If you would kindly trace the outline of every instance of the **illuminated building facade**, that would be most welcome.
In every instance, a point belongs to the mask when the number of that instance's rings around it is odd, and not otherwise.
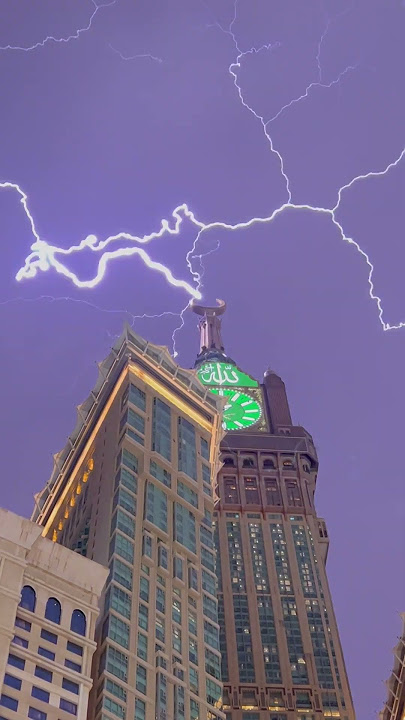
[[[222,434],[220,410],[223,402],[200,384],[195,371],[184,371],[175,364],[167,349],[148,343],[127,328],[105,361],[100,364],[98,382],[87,401],[78,408],[78,423],[64,450],[55,459],[55,469],[45,489],[39,494],[33,519],[43,527],[43,535],[110,568],[96,636],[97,641],[88,716],[89,720],[190,720],[223,718],[221,707],[220,655],[213,530],[214,484],[218,470],[219,444]]]
[[[355,717],[325,568],[329,540],[324,520],[317,517],[314,501],[318,462],[312,438],[305,429],[292,423],[284,383],[273,371],[266,372],[262,385],[241,370],[225,353],[221,337],[220,325],[225,306],[220,300],[217,308],[193,307],[200,317],[201,344],[196,366],[200,381],[216,395],[224,398],[223,426],[227,432],[221,444],[221,468],[218,478],[219,501],[215,512],[219,614],[224,710],[229,720],[320,720],[324,718],[351,720]]]
[[[380,714],[380,720],[405,720],[405,613],[402,613],[402,619],[403,623],[402,634],[394,650],[394,664],[392,673],[386,684],[387,685],[388,695],[384,709]]]
[[[92,659],[95,649],[94,635],[99,609],[99,599],[108,574],[107,569],[41,536],[41,529],[37,524],[0,508],[0,720],[68,720],[74,717],[86,718],[90,688],[92,684],[91,675]]]

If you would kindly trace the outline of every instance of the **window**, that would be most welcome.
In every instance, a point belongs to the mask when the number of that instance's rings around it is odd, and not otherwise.
[[[47,649],[40,646],[38,648],[38,653],[39,655],[51,660],[55,660],[55,653]]]
[[[133,539],[135,536],[135,523],[133,519],[127,514],[120,509],[117,509],[112,519],[111,524],[111,534],[117,528],[123,533]]]
[[[20,636],[15,635],[12,640],[11,642],[14,644],[24,648],[28,648],[29,642],[24,638],[23,638]]]
[[[273,458],[265,458],[263,461],[263,468],[266,469],[275,469],[276,466]]]
[[[148,607],[140,603],[139,606],[138,620],[138,624],[140,628],[147,631],[148,629]]]
[[[168,505],[166,493],[151,482],[147,482],[145,505],[145,519],[167,533],[168,522],[167,517],[167,507]]]
[[[83,654],[83,648],[80,646],[68,640],[67,645],[67,650],[78,655],[82,656]]]
[[[218,629],[205,619],[204,622],[204,641],[214,649],[219,649],[219,633]]]
[[[141,575],[140,579],[139,594],[140,598],[146,602],[150,601],[149,600],[149,580]]]
[[[249,504],[260,504],[260,499],[259,492],[257,484],[257,477],[245,477],[244,480],[245,491],[246,503]]]
[[[197,636],[197,617],[195,613],[189,609],[188,614],[188,629],[190,633],[196,636]]]
[[[265,479],[266,500],[266,504],[269,505],[280,507],[282,504],[280,493],[278,486],[277,480],[272,478],[270,479]]]
[[[109,646],[108,648],[106,666],[107,671],[114,675],[125,682],[127,682],[128,670],[128,657],[124,654],[113,647]],[[100,659],[100,666],[102,662],[102,659]]]
[[[215,596],[216,594],[216,580],[215,576],[212,575],[204,570],[202,570],[202,586],[204,590],[211,594]]]
[[[178,419],[178,469],[186,474],[193,479],[197,481],[197,471],[195,433],[195,427],[187,419],[180,417]]]
[[[106,622],[108,635],[112,640],[126,649],[128,649],[129,645],[129,641],[130,631],[129,625],[119,618],[111,614],[109,618],[107,618]]]
[[[112,694],[117,697],[121,700],[125,702],[127,701],[127,691],[117,683],[107,678],[105,684],[105,689]],[[101,688],[104,686],[100,686]]]
[[[136,456],[131,453],[131,452],[124,448],[118,457],[118,464],[122,463],[131,470],[136,473],[138,468],[138,460]]]
[[[165,613],[165,593],[163,589],[157,586],[156,591],[156,608],[159,612],[164,613]]]
[[[129,513],[134,515],[136,512],[136,499],[133,494],[121,487],[116,490],[113,501],[113,509],[115,509],[118,505]]]
[[[23,586],[21,593],[21,597],[19,605],[21,607],[32,612],[36,611],[35,610],[36,604],[36,594],[34,589],[30,586]]]
[[[112,579],[127,589],[132,591],[132,584],[133,576],[131,568],[127,565],[117,558],[114,558],[111,567],[111,579]]]
[[[81,673],[82,669],[82,666],[79,664],[72,661],[68,659],[65,659],[64,663],[65,667],[79,673]]]
[[[15,699],[11,697],[4,694],[1,694],[0,699],[0,706],[2,706],[12,710],[17,711],[18,707],[18,701]]]
[[[213,553],[212,553],[203,546],[201,548],[201,562],[203,566],[207,568],[213,572],[215,572],[215,559]]]
[[[212,652],[211,650],[205,649],[205,669],[207,673],[216,679],[221,680],[221,657]]]
[[[153,405],[152,428],[152,449],[161,455],[166,459],[170,461],[171,459],[171,410],[169,406],[158,398],[154,398]]]
[[[143,554],[147,557],[152,558],[152,537],[146,533],[144,533],[143,538],[143,551],[142,549]]]
[[[214,706],[218,706],[218,703],[220,700],[222,692],[221,693],[221,688],[218,684],[208,678],[206,681],[206,698],[208,703]]]
[[[15,627],[17,627],[26,631],[29,632],[31,631],[31,623],[17,616],[14,623]]]
[[[256,463],[255,464],[255,459],[252,457],[245,457],[243,460],[242,466],[245,467],[255,467]]]
[[[295,468],[295,464],[292,459],[285,459],[283,462],[283,468],[286,469],[293,469]]]
[[[225,504],[238,504],[240,503],[236,477],[232,476],[224,476],[224,500]]]
[[[197,641],[193,640],[194,639],[189,638],[189,660],[195,664],[197,665],[198,663],[198,650]]]
[[[137,665],[136,672],[136,689],[146,695],[146,690],[147,686],[146,681],[146,677],[147,675],[146,670],[143,666],[138,663]]]
[[[25,666],[25,660],[21,658],[10,653],[8,656],[8,664],[18,668],[22,670],[24,670]]]
[[[175,523],[174,532],[174,539],[193,553],[196,553],[196,540],[195,517],[191,511],[179,503],[175,502],[174,505],[174,519]]]
[[[228,456],[224,458],[223,463],[226,466],[235,466],[235,461],[233,457]]]
[[[171,476],[170,472],[165,469],[160,465],[154,461],[150,460],[150,474],[161,482],[167,487],[171,487]]]
[[[195,507],[198,507],[198,496],[196,492],[195,492],[181,481],[178,481],[177,485],[177,489],[178,495],[184,499],[189,503]]]
[[[196,568],[192,567],[189,567],[188,572],[188,576],[189,588],[193,590],[198,591],[198,574]]]
[[[31,696],[46,703],[50,703],[49,702],[50,693],[46,691],[41,688],[34,686],[33,685],[31,692]]]
[[[79,684],[76,683],[71,681],[66,678],[62,678],[62,688],[70,692],[74,693],[78,695],[79,693]]]
[[[216,600],[212,598],[205,594],[203,594],[203,610],[204,614],[215,622],[219,621],[218,620],[218,608]]]
[[[181,624],[181,602],[178,600],[174,598],[172,601],[172,620],[177,623]]]
[[[53,673],[46,669],[41,667],[41,666],[36,665],[34,675],[35,673],[35,676],[40,678],[48,682],[52,682],[53,677]]]
[[[115,479],[115,489],[121,484],[123,485],[132,492],[135,493],[137,492],[137,478],[130,472],[125,468],[121,468],[118,472]]]
[[[294,481],[286,481],[286,485],[287,499],[288,505],[302,508],[303,504],[300,491],[296,482]]]
[[[183,560],[179,556],[175,556],[173,560],[173,573],[174,577],[183,580]]]
[[[134,546],[131,540],[117,532],[113,537],[110,546],[110,555],[114,552],[128,562],[133,563],[134,557]]]
[[[163,643],[165,643],[165,628],[164,623],[161,619],[157,618],[156,617],[155,624],[155,636],[157,640]]]
[[[3,682],[4,684],[17,690],[21,690],[22,683],[21,679],[7,673],[5,673]]]
[[[147,660],[147,651],[148,641],[147,636],[143,635],[142,633],[138,632],[137,653],[138,657],[139,657],[144,660]]]
[[[77,714],[77,705],[61,697],[60,701],[59,708],[71,714],[76,716]]]
[[[57,644],[58,640],[58,636],[55,634],[48,631],[44,629],[42,629],[40,634],[42,639],[43,639],[54,644]]]
[[[28,717],[32,720],[47,720],[47,714],[44,712],[30,706],[28,710]]]
[[[175,626],[173,626],[172,629],[172,648],[178,652],[180,653],[182,652],[181,647],[181,630]]]
[[[146,706],[145,702],[138,698],[136,698],[135,701],[135,720],[145,720],[146,714]]]
[[[61,606],[59,601],[56,598],[50,597],[47,602],[45,612],[45,618],[56,624],[60,624],[61,614]]]
[[[159,545],[158,550],[158,565],[164,569],[168,570],[168,552],[167,548],[161,545]]]
[[[129,401],[133,404],[137,406],[140,410],[145,411],[146,407],[146,395],[142,390],[131,383],[129,391]]]
[[[75,609],[72,613],[70,628],[72,631],[84,637],[86,633],[86,616],[81,610]]]
[[[189,669],[189,680],[190,688],[194,693],[198,694],[198,672],[195,668],[191,667]]]
[[[131,617],[131,596],[123,590],[115,585],[111,585],[106,595],[105,600],[105,609],[109,609],[110,607],[128,619]]]

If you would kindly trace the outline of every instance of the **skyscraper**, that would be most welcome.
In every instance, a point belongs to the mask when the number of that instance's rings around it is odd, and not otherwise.
[[[214,487],[218,469],[219,443],[222,435],[220,411],[223,402],[200,384],[195,372],[183,370],[177,366],[166,349],[148,343],[127,328],[99,369],[99,379],[89,398],[78,409],[78,422],[63,451],[55,456],[55,467],[49,482],[37,498],[33,519],[43,527],[43,535],[109,567],[110,571],[102,604],[93,672],[94,683],[89,706],[88,720],[189,720],[222,718],[219,640],[213,531]]]
[[[267,370],[262,384],[239,369],[234,361],[226,355],[221,336],[221,317],[226,305],[219,300],[219,307],[211,308],[195,305],[194,310],[201,318],[199,323],[201,340],[196,366],[199,379],[214,395],[224,398],[223,426],[226,434],[221,443],[221,468],[218,478],[219,501],[215,511],[219,613],[224,709],[229,720],[319,720],[324,717],[351,720],[355,717],[325,568],[329,542],[325,521],[317,516],[314,501],[318,464],[317,456],[312,437],[304,428],[293,424],[283,381],[272,370]]]

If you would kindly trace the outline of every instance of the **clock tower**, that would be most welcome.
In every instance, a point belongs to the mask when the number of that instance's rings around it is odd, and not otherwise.
[[[218,498],[215,515],[215,543],[217,552],[218,604],[223,690],[223,708],[229,720],[323,720],[327,718],[354,720],[355,716],[326,571],[326,561],[329,541],[325,521],[317,516],[314,500],[318,466],[317,454],[311,435],[302,427],[293,425],[284,383],[272,370],[266,371],[262,384],[242,370],[225,352],[221,331],[221,318],[227,306],[220,299],[216,307],[206,307],[192,303],[192,309],[199,316],[200,348],[195,365],[199,381],[214,394],[224,398],[222,421],[226,434],[221,443],[221,467],[217,482]]]

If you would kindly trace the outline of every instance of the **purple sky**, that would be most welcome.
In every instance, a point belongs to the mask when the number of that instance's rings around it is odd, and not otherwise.
[[[285,379],[294,418],[313,434],[321,459],[316,503],[330,530],[329,574],[358,720],[374,719],[385,698],[384,682],[393,667],[391,649],[400,630],[399,612],[405,610],[403,570],[405,509],[403,461],[405,328],[385,332],[368,285],[369,268],[359,250],[344,241],[330,211],[337,204],[339,188],[357,176],[395,166],[377,177],[360,180],[344,192],[334,217],[374,263],[375,293],[382,298],[383,321],[395,326],[405,320],[404,250],[403,246],[405,159],[398,161],[405,143],[404,61],[405,4],[399,1],[238,0],[235,23],[233,0],[118,1],[94,14],[90,29],[66,43],[47,41],[33,50],[0,50],[1,127],[0,182],[16,182],[26,193],[40,238],[64,249],[95,233],[101,241],[124,230],[139,237],[157,230],[179,204],[186,203],[199,221],[235,224],[256,217],[268,217],[288,200],[286,176],[294,204],[330,209],[324,213],[287,207],[273,221],[235,230],[210,229],[200,235],[198,253],[210,253],[205,260],[203,299],[225,298],[229,306],[224,323],[225,348],[245,370],[260,378],[269,365]],[[0,304],[3,384],[1,445],[4,507],[30,515],[33,493],[44,485],[51,470],[52,454],[62,448],[75,422],[75,406],[87,396],[97,377],[96,362],[107,355],[126,318],[142,336],[168,346],[189,295],[146,266],[139,257],[111,261],[102,283],[93,289],[79,289],[52,269],[17,284],[15,276],[29,254],[33,238],[16,190],[0,189],[0,228],[2,248]],[[94,6],[85,0],[0,0],[0,46],[30,47],[50,36],[65,38],[88,26]],[[186,259],[198,229],[184,220],[179,236],[166,236],[142,246],[153,259],[169,267],[175,277],[194,285]],[[181,364],[191,366],[197,349],[196,317],[187,312],[176,340]],[[83,281],[95,276],[100,255],[86,250],[63,260]],[[306,97],[277,113],[319,79]],[[170,313],[159,319],[136,319],[134,315]],[[140,244],[121,240],[113,248]],[[267,139],[260,118],[266,121],[279,116],[267,125]]]

